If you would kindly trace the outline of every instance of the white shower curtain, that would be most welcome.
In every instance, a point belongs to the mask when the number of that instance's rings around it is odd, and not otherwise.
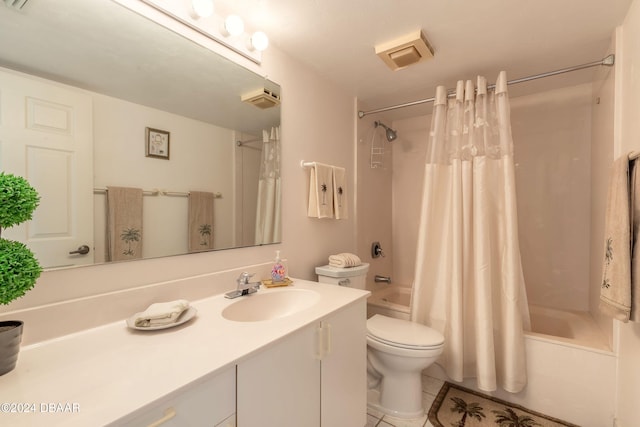
[[[255,233],[255,243],[259,245],[277,242],[281,242],[281,190],[280,167],[280,127],[273,127],[270,131],[266,130],[263,131],[263,140],[260,171],[258,187],[258,194]]]
[[[476,89],[471,81],[458,82],[455,98],[448,99],[445,87],[437,87],[427,151],[415,274],[411,307],[411,319],[440,330],[445,335],[445,346],[440,361],[450,379],[457,381],[476,376],[479,390],[494,391],[498,385],[510,392],[523,390],[527,382],[524,336],[523,330],[529,330],[529,317],[518,242],[513,152],[506,73],[501,71],[494,90],[487,90],[486,80],[479,76]]]

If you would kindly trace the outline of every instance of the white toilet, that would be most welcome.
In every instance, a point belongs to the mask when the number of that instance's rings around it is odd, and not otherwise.
[[[367,320],[367,352],[369,385],[368,404],[384,413],[401,418],[418,418],[423,417],[421,372],[435,361],[443,351],[444,337],[440,332],[420,324],[376,314]],[[319,282],[335,284],[362,289],[365,289],[366,274],[369,266],[365,263],[358,267],[342,268],[327,266],[315,267]]]

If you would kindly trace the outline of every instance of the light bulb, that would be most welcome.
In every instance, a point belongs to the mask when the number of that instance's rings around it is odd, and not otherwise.
[[[214,5],[212,0],[193,0],[191,1],[193,12],[196,18],[205,18],[213,15]]]
[[[260,31],[256,31],[251,37],[251,45],[255,50],[262,51],[266,50],[268,46],[269,42],[267,35],[264,32]]]
[[[235,15],[230,15],[225,18],[224,24],[224,29],[228,36],[236,36],[242,34],[244,30],[244,24],[242,20],[239,16]]]

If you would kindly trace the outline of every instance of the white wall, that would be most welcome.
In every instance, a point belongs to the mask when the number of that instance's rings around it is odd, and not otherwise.
[[[616,52],[616,144],[615,157],[626,154],[630,151],[640,151],[640,0],[634,0],[629,10],[622,27],[616,36],[617,47]],[[632,427],[640,425],[640,412],[638,408],[640,396],[640,323],[632,323],[624,324],[616,322],[619,326],[619,333],[617,391],[617,406],[616,411],[619,427]]]
[[[393,275],[399,285],[412,286],[413,281],[417,248],[417,235],[420,219],[426,151],[426,143],[428,139],[432,116],[429,114],[399,121],[395,121],[393,125],[398,132],[398,138],[393,146],[393,181],[392,185],[393,197],[393,252],[394,258]]]
[[[279,244],[146,260],[124,262],[45,272],[38,281],[35,288],[24,297],[7,306],[0,307],[0,314],[43,304],[187,277],[265,262],[274,259],[275,249],[280,249],[283,257],[288,260],[289,274],[294,277],[315,280],[314,266],[327,263],[327,257],[332,253],[355,251],[354,206],[354,149],[355,103],[353,98],[306,67],[275,49],[271,47],[265,54],[262,67],[231,54],[227,55],[248,68],[282,85],[282,116],[281,135],[282,141],[283,217],[283,243]],[[350,218],[346,220],[323,220],[308,218],[306,214],[308,187],[308,172],[299,166],[302,159],[347,167],[347,185],[351,195],[349,199]],[[0,318],[16,317],[12,312]],[[230,280],[229,289],[236,285]],[[54,318],[41,321],[56,322]]]
[[[392,268],[393,264],[392,235],[392,191],[391,187],[392,165],[392,147],[384,138],[384,132],[381,127],[375,128],[374,121],[379,120],[385,123],[384,117],[376,116],[359,119],[357,124],[358,134],[356,147],[357,155],[357,248],[355,253],[360,257],[362,261],[370,264],[367,280],[367,288],[372,290],[386,285],[382,284],[375,284],[373,279],[375,275],[391,276],[395,283]],[[373,143],[376,148],[382,147],[385,153],[381,156],[376,156],[375,160],[382,162],[375,168],[371,168],[371,149]],[[386,257],[371,258],[371,246],[374,241],[380,242]]]

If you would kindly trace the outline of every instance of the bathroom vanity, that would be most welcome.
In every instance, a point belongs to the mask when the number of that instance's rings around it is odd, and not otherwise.
[[[137,331],[126,327],[125,319],[112,323],[23,347],[15,370],[0,377],[0,424],[15,426],[85,426],[89,425],[136,426],[178,426],[191,425],[255,427],[314,426],[363,426],[366,422],[366,301],[369,292],[295,279],[293,286],[261,290],[253,295],[228,300],[221,294],[191,302],[198,312],[196,317],[183,325],[156,331]]]

